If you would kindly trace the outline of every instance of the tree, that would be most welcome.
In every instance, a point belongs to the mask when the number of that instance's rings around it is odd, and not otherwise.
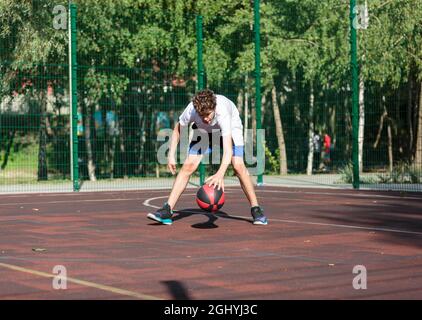
[[[47,156],[46,152],[47,138],[47,125],[46,102],[47,90],[50,82],[44,74],[55,75],[54,81],[58,87],[63,85],[62,73],[65,68],[48,65],[54,61],[56,65],[64,60],[66,53],[66,32],[55,30],[52,26],[52,12],[55,2],[48,0],[41,0],[34,2],[16,2],[8,0],[1,0],[0,5],[0,87],[1,102],[4,96],[13,96],[17,94],[24,94],[28,101],[33,101],[38,105],[36,111],[39,115],[39,147],[38,180],[47,180]],[[51,25],[47,22],[51,20]]]
[[[407,113],[406,122],[400,121],[400,115],[395,112],[392,104],[386,106],[386,111],[382,110],[381,113],[387,112],[390,116],[390,121],[400,127],[393,132],[404,133],[404,137],[399,137],[400,143],[397,148],[408,150],[406,157],[409,161],[416,160],[416,150],[415,146],[420,138],[416,130],[417,110],[421,108],[417,98],[418,93],[416,81],[422,79],[422,43],[421,39],[422,3],[416,0],[406,1],[401,0],[395,1],[384,1],[378,0],[370,2],[369,12],[370,18],[370,27],[363,31],[365,35],[362,40],[361,49],[365,54],[364,68],[360,71],[366,81],[379,88],[384,92],[378,95],[378,99],[382,99],[383,95],[392,96],[394,92],[398,92],[404,83],[408,82],[407,106],[403,111]],[[400,102],[395,102],[396,107]]]

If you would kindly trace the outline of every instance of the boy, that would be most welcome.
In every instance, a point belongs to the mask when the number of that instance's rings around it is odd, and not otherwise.
[[[222,162],[217,172],[205,181],[208,185],[224,189],[224,176],[229,164],[232,164],[236,175],[239,179],[242,188],[251,205],[251,213],[254,225],[267,225],[268,221],[258,203],[252,182],[247,169],[243,161],[244,147],[242,123],[237,109],[233,102],[221,95],[216,95],[210,90],[204,90],[197,93],[179,118],[179,121],[174,128],[170,143],[170,148],[168,156],[168,167],[172,174],[176,174],[176,165],[175,154],[179,140],[181,127],[186,127],[193,123],[193,129],[208,133],[209,138],[217,129],[221,134],[223,153]],[[167,225],[172,225],[172,210],[186,186],[190,177],[196,170],[201,161],[203,154],[209,154],[212,150],[211,140],[205,141],[206,145],[199,139],[190,143],[188,156],[175,180],[173,188],[167,201],[162,208],[153,213],[148,213],[148,218]]]

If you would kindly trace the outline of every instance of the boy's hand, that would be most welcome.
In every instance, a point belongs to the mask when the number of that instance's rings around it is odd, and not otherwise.
[[[170,171],[172,174],[173,175],[177,174],[176,173],[176,161],[174,157],[175,156],[169,156],[168,159],[168,164],[167,166]]]
[[[215,175],[211,176],[205,180],[205,183],[209,185],[210,187],[214,186],[214,188],[217,187],[219,191],[221,187],[224,193],[224,174],[216,173]]]

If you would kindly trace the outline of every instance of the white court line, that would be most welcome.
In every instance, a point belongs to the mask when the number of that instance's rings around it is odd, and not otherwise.
[[[118,199],[75,199],[71,200],[55,201],[37,202],[17,203],[1,203],[0,206],[14,205],[18,206],[27,205],[32,205],[49,204],[70,203],[78,202],[76,203],[85,202],[104,202],[125,201],[139,201],[143,199],[139,198],[120,198]]]
[[[169,196],[159,196],[161,197],[156,197],[150,198],[144,201],[143,204],[143,205],[157,209],[160,209],[161,207],[150,204],[150,202],[154,200],[159,199],[167,198]],[[195,195],[196,197],[196,193],[194,194],[183,194],[181,195],[191,196]]]
[[[51,193],[43,193],[39,191],[33,193],[29,193],[17,195],[13,194],[0,194],[0,198],[25,198],[30,197],[28,198],[34,197],[34,195],[41,197],[67,196],[89,196],[89,193],[93,193],[105,195],[122,194],[122,192],[129,193],[157,193],[165,191],[166,189],[150,189],[146,190],[140,189],[128,189],[130,190],[108,191],[110,192],[98,190],[100,191],[91,190],[75,192],[64,191],[63,193],[59,192]],[[168,190],[172,188],[167,188]]]
[[[404,230],[384,228],[371,227],[355,226],[353,225],[335,224],[312,222],[290,220],[278,219],[270,218],[269,221],[273,221],[286,223],[290,223],[308,225],[314,225],[334,227],[343,228],[356,229],[374,231],[388,232],[408,234],[418,235],[422,235],[422,232],[416,232]],[[150,198],[144,201],[143,205],[158,209],[161,207],[150,204],[151,201],[164,198],[167,198],[167,196],[158,197]],[[234,217],[239,218],[250,220],[250,217],[240,216],[234,215],[230,215],[230,217]],[[185,194],[188,195],[194,195],[192,194]]]
[[[351,225],[332,224],[324,223],[310,222],[296,221],[292,220],[274,219],[267,219],[270,221],[274,221],[288,223],[302,224],[311,225],[328,226],[345,228],[358,229],[374,231],[391,232],[398,233],[411,234],[418,235],[422,235],[422,232],[416,232],[403,230],[393,229],[384,228],[370,227],[355,226]]]
[[[418,200],[422,201],[422,198],[414,197],[397,196],[379,195],[362,194],[362,193],[357,194],[343,193],[339,193],[317,192],[311,192],[305,191],[307,192],[297,191],[298,192],[279,190],[259,190],[257,187],[256,191],[259,192],[280,193],[288,193],[301,194],[322,195],[331,195],[329,196],[341,195],[353,197],[364,198],[384,198],[399,199],[403,199]]]
[[[422,235],[422,232],[417,232],[402,230],[393,229],[357,226],[349,225],[331,224],[311,222],[304,222],[291,220],[273,219],[268,220],[273,221],[288,223],[316,225],[337,227],[346,228],[369,230],[374,231],[379,231],[401,233],[409,234]],[[103,202],[126,201],[140,201],[140,198],[120,198],[118,199],[75,199],[79,202]],[[76,200],[68,201],[54,201],[27,203],[12,203],[0,204],[0,206],[13,205],[26,205],[49,204],[53,204],[74,202]],[[259,192],[280,193],[308,194],[316,194],[335,195],[331,193],[327,193],[303,192],[294,192],[278,190],[258,190]],[[143,204],[152,208],[159,209],[160,207],[149,204],[151,203],[149,202],[157,199],[167,198],[167,196],[163,196],[150,198],[144,201]],[[358,197],[370,197],[370,195],[358,194],[354,195],[348,194],[340,194],[343,195],[348,195]],[[404,199],[408,199],[405,197],[383,196],[379,195],[379,197],[395,198]],[[241,216],[237,216],[231,215],[234,217],[244,218],[248,219],[248,217]],[[181,194],[186,196],[187,195],[192,196],[196,195],[196,193],[191,194]],[[226,191],[227,194],[231,192]],[[413,199],[418,199],[416,198],[410,198]],[[340,193],[335,193],[338,195]]]
[[[126,201],[140,201],[143,199],[141,198],[118,198],[114,199],[72,199],[66,200],[50,201],[28,202],[21,203],[23,202],[15,203],[17,202],[9,203],[0,203],[0,206],[17,205],[15,206],[30,205],[51,204],[70,203],[79,202],[77,203],[84,202],[105,202]],[[226,192],[228,191],[224,192],[228,194],[233,193],[231,192]],[[194,194],[185,194],[188,195],[196,195],[196,193]],[[166,197],[168,196],[163,196]]]
[[[318,192],[309,192],[277,190],[261,190],[258,188],[256,188],[256,192],[279,193],[294,194],[301,195],[305,194],[314,195],[331,195],[329,196],[341,195],[359,198],[381,198],[400,199],[421,200],[421,198],[413,197],[390,196],[382,195],[358,194],[340,193]],[[13,205],[21,205],[44,204],[53,204],[75,202],[91,202],[114,201],[131,201],[142,200],[138,198],[119,198],[117,199],[74,199],[54,201],[19,203],[0,203],[0,206]],[[160,193],[165,190],[151,190],[145,192],[141,190],[137,191],[128,191],[128,192],[135,193],[139,192],[143,194],[147,192]],[[230,191],[226,190],[226,193],[230,193],[234,191],[243,191],[240,189],[231,189],[235,186],[229,186],[226,188],[230,188]],[[75,196],[80,195],[78,194],[67,193],[69,194],[57,194],[57,196]],[[105,195],[120,194],[123,192],[106,192]],[[21,196],[12,196],[15,197],[33,197],[33,195],[23,195]],[[43,195],[43,194],[39,197],[48,197],[53,195]],[[80,194],[89,195],[86,193],[80,193]]]
[[[77,278],[70,277],[66,277],[67,281],[78,285],[97,289],[120,295],[133,297],[135,298],[147,300],[162,300],[162,298],[157,297],[119,288],[111,286],[101,284],[89,281],[82,280]],[[57,275],[22,267],[15,265],[0,262],[0,268],[5,268],[11,270],[46,278],[53,278]]]

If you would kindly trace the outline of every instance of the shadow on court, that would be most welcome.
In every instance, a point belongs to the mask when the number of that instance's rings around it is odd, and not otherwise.
[[[191,300],[191,298],[188,293],[188,291],[185,286],[184,284],[179,281],[169,280],[171,281],[163,281],[162,283],[167,287],[169,292],[171,295],[172,299],[179,300]]]
[[[323,220],[331,224],[354,225],[369,228],[373,228],[375,233],[378,230],[392,230],[383,234],[383,239],[393,243],[422,248],[422,197],[420,200],[406,201],[405,199],[391,200],[387,199],[367,202],[369,203],[365,205],[361,204],[356,204],[352,213],[348,214],[339,214],[337,208],[327,208],[323,210],[318,209],[313,211],[309,218]]]
[[[202,229],[213,229],[218,228],[218,225],[215,223],[220,219],[218,218],[236,220],[246,222],[252,224],[252,220],[247,218],[231,216],[225,212],[221,210],[215,213],[210,213],[200,209],[192,208],[186,208],[188,209],[176,210],[174,211],[173,222],[188,218],[194,215],[197,216],[203,216],[207,221],[202,222],[191,225],[193,228]],[[160,226],[163,224],[153,222],[149,225]]]

